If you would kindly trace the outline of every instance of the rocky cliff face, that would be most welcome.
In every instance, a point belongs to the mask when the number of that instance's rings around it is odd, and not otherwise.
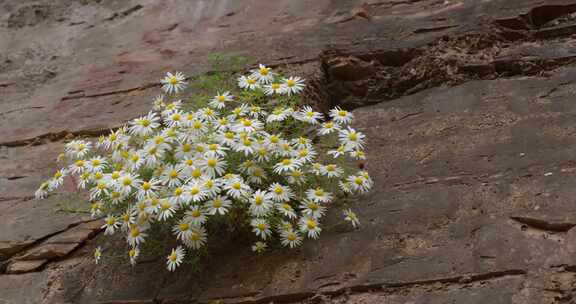
[[[0,303],[480,303],[573,303],[576,284],[576,163],[574,153],[576,145],[576,1],[536,0],[276,0],[180,0],[4,1],[0,5]],[[262,256],[253,256],[245,239],[216,240],[211,243],[211,256],[200,273],[183,268],[173,274],[164,270],[163,260],[152,258],[134,268],[117,264],[94,265],[89,255],[97,244],[107,244],[99,235],[100,224],[83,215],[57,210],[80,207],[85,202],[69,188],[43,202],[31,199],[37,185],[57,168],[53,161],[67,137],[99,135],[147,111],[158,86],[156,81],[163,72],[177,68],[193,76],[210,71],[205,57],[213,52],[247,55],[253,60],[305,73],[314,85],[314,101],[320,106],[340,105],[355,110],[356,126],[369,136],[367,165],[377,182],[374,191],[356,202],[363,224],[360,230],[349,231],[338,226],[334,213],[320,242],[309,242],[299,251],[274,251]]]

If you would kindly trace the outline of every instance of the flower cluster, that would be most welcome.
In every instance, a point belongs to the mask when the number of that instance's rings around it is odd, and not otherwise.
[[[58,159],[69,163],[40,186],[36,193],[36,198],[43,198],[60,186],[67,175],[73,175],[79,189],[88,189],[92,216],[103,216],[105,221],[103,228],[106,235],[122,233],[128,244],[128,257],[131,264],[135,264],[139,255],[141,246],[150,237],[149,230],[155,225],[169,226],[174,236],[182,246],[175,247],[166,258],[167,268],[172,271],[181,264],[186,252],[202,248],[207,242],[207,222],[214,217],[226,217],[236,211],[246,215],[247,223],[259,240],[252,248],[259,253],[266,249],[270,240],[277,238],[283,246],[293,248],[301,245],[304,238],[317,239],[322,232],[321,220],[337,196],[368,192],[374,183],[368,173],[353,166],[351,161],[364,159],[365,135],[350,127],[354,114],[339,108],[332,109],[326,117],[308,106],[297,107],[285,105],[256,104],[240,100],[229,92],[221,92],[208,102],[208,106],[187,111],[183,102],[174,99],[187,87],[186,77],[182,73],[168,74],[161,82],[166,95],[156,98],[153,110],[94,142],[83,140],[72,140],[66,144],[65,151]],[[238,85],[243,92],[260,92],[266,95],[294,96],[304,89],[304,80],[298,77],[284,78],[261,64],[250,75],[238,77]],[[360,223],[355,213],[348,208],[343,215],[355,227]],[[98,262],[102,254],[100,246],[94,254]]]

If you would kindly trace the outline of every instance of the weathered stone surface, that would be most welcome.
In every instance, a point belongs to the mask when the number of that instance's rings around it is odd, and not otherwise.
[[[1,145],[6,146],[0,153],[0,252],[7,256],[25,249],[36,258],[61,245],[66,259],[46,266],[41,273],[0,276],[0,299],[10,303],[213,303],[220,300],[226,303],[314,302],[337,303],[567,303],[574,301],[576,258],[574,149],[576,145],[575,104],[576,73],[574,43],[576,2],[555,0],[495,1],[260,1],[197,1],[159,3],[152,1],[49,1],[0,3],[7,13],[0,22],[7,31],[0,31],[0,89],[3,99],[0,108]],[[320,242],[308,242],[299,250],[275,250],[259,257],[250,252],[248,240],[231,240],[229,236],[213,237],[205,268],[196,274],[186,265],[171,274],[164,270],[164,258],[149,259],[133,268],[113,262],[95,266],[90,257],[95,246],[104,245],[105,252],[115,251],[99,238],[72,254],[70,248],[91,237],[98,227],[67,229],[83,217],[51,212],[60,196],[40,203],[15,199],[27,197],[54,167],[53,159],[66,135],[97,135],[147,110],[159,73],[176,68],[193,75],[208,70],[206,55],[213,51],[250,55],[253,61],[293,64],[297,68],[316,67],[318,102],[325,107],[339,105],[355,110],[356,126],[369,136],[367,168],[376,180],[375,190],[354,205],[362,220],[361,230],[341,229],[338,209],[329,214]],[[27,285],[46,287],[43,291],[23,292],[16,287]],[[37,42],[32,51],[29,41]]]
[[[27,251],[27,252],[20,256],[15,257],[15,259],[20,260],[46,260],[50,259],[61,258],[67,255],[80,245],[78,243],[66,243],[62,244],[41,244]]]
[[[46,287],[47,283],[48,274],[43,272],[37,272],[33,273],[12,275],[2,275],[0,278],[0,290],[2,291],[0,294],[0,303],[13,304],[35,304],[42,301],[44,291]]]
[[[8,264],[6,271],[7,274],[17,274],[31,272],[36,270],[43,266],[47,261],[48,260],[33,260],[29,261],[23,260],[14,260]]]
[[[83,207],[87,204],[82,196],[72,195],[56,195],[40,201],[32,200],[17,200],[0,202],[3,208],[0,214],[0,259],[4,259],[18,252],[24,248],[33,244],[38,241],[68,229],[70,226],[90,219],[90,215],[58,211],[67,208],[76,208]]]

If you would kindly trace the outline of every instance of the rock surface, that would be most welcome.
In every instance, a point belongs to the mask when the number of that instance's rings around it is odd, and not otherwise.
[[[183,1],[44,0],[40,1],[0,1],[0,130],[0,303],[462,303],[570,303],[576,300],[576,204],[575,119],[576,71],[576,1],[545,0],[462,0],[276,1],[254,0],[245,1],[207,0]],[[367,169],[375,176],[375,190],[355,203],[363,224],[360,230],[348,230],[338,226],[338,212],[329,215],[321,241],[307,243],[299,251],[277,250],[261,256],[252,255],[247,239],[210,241],[210,256],[199,273],[186,266],[172,274],[165,271],[163,258],[149,257],[132,269],[122,260],[95,266],[89,257],[96,245],[112,251],[112,245],[96,236],[102,223],[88,220],[83,197],[72,194],[72,186],[42,202],[31,199],[36,186],[56,169],[54,160],[66,137],[96,136],[148,110],[160,73],[176,68],[194,76],[210,70],[205,57],[212,52],[249,55],[250,63],[263,62],[307,73],[318,106],[338,105],[354,110],[356,126],[369,136]]]

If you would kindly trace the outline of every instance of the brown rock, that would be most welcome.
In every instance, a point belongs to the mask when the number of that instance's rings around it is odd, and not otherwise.
[[[48,260],[65,257],[80,245],[79,243],[64,243],[62,244],[41,244],[25,252],[23,255],[15,257],[15,259],[20,260]]]
[[[35,271],[36,270],[43,266],[47,261],[48,260],[40,260],[24,261],[16,260],[11,262],[10,262],[7,267],[6,272],[8,274],[17,274]]]

